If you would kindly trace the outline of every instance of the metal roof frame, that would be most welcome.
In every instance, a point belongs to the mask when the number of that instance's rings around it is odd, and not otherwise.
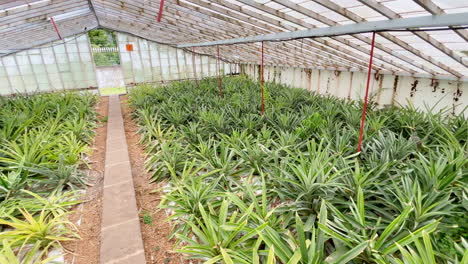
[[[365,24],[395,24],[399,21],[422,21],[421,24],[402,25],[398,28],[431,26],[428,16],[432,15],[439,20],[468,15],[459,13],[468,8],[468,0],[460,0],[456,5],[444,3],[442,7],[430,0],[409,0],[405,2],[410,7],[402,9],[397,6],[401,0],[386,1],[372,0],[186,0],[165,1],[163,19],[159,24],[156,19],[159,9],[160,0],[11,0],[0,5],[0,57],[5,55],[54,41],[58,38],[48,18],[88,7],[91,12],[57,22],[60,33],[64,38],[100,27],[121,31],[174,47],[190,47],[186,43],[225,43],[230,39],[248,39],[259,41],[266,35],[277,41],[276,36],[285,36],[286,42],[266,42],[266,64],[347,71],[364,71],[370,47],[370,38],[366,31],[350,32],[357,34],[338,36],[322,35],[314,39],[292,40],[286,36],[294,36],[300,32],[331,32],[337,28],[358,28]],[[446,21],[445,26],[450,26],[453,31],[441,33],[426,31],[416,31],[405,33],[380,32],[375,45],[373,70],[383,73],[461,80],[468,80],[468,55],[461,52],[468,49],[468,30],[457,29],[457,25],[468,25],[466,21],[460,24]],[[242,63],[260,63],[261,53],[259,43],[246,43],[228,47],[220,46],[221,58],[226,61]],[[196,47],[198,53],[216,56],[216,47]]]
[[[396,19],[372,22],[365,22],[347,25],[343,25],[297,31],[277,33],[239,38],[214,41],[209,42],[181,44],[176,46],[180,48],[226,45],[267,41],[281,41],[305,38],[328,37],[334,36],[349,35],[372,32],[389,31],[399,29],[406,29],[411,30],[411,28],[426,27],[458,26],[467,25],[468,23],[468,12],[464,13],[425,16],[410,18],[400,18]]]

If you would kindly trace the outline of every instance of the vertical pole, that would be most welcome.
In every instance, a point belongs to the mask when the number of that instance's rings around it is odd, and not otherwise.
[[[219,45],[217,45],[217,63],[218,79],[219,93],[220,97],[223,97],[222,84],[221,72],[220,55]]]
[[[262,41],[261,44],[261,81],[261,113],[263,117],[265,112],[264,97],[264,41]]]
[[[53,17],[50,17],[50,20],[53,25],[56,32],[60,40],[62,40],[62,38],[59,31],[57,26],[55,22]]]
[[[366,116],[368,101],[369,89],[371,76],[372,66],[373,55],[374,51],[375,39],[375,32],[373,32],[371,46],[369,63],[368,68],[367,84],[366,85],[365,96],[364,100],[363,109],[361,120],[359,136],[358,143],[358,147],[357,152],[361,152],[363,135]]]
[[[164,0],[161,0],[160,3],[159,12],[157,17],[157,21],[158,23],[162,21],[161,20],[163,12],[164,4]]]
[[[198,82],[196,69],[195,58],[195,47],[192,47],[192,63],[193,67],[194,77],[196,84],[197,89],[199,86]]]

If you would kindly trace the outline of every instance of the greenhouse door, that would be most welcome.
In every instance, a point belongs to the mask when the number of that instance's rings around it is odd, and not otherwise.
[[[96,75],[98,87],[99,89],[106,88],[114,88],[125,87],[125,86],[122,69],[120,65],[117,65],[113,66],[104,66],[96,67]]]
[[[123,73],[120,63],[120,55],[114,31],[103,29],[96,29],[89,32],[90,43],[96,71],[97,84],[99,89],[100,94],[108,94],[121,93],[121,90],[126,91]]]

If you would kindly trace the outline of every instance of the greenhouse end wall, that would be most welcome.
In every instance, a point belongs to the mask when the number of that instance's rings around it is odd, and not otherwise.
[[[195,62],[196,77],[200,78],[216,76],[217,74],[216,66],[217,60],[213,57],[198,55],[192,57],[192,53],[166,45],[161,44],[131,35],[118,32],[117,37],[125,84],[132,85],[139,83],[154,82],[161,82],[195,78],[193,63],[193,58]],[[238,73],[237,65],[223,62],[221,62],[221,69],[223,74]],[[128,52],[127,45],[131,45],[133,50]]]
[[[429,109],[434,112],[439,110],[446,109],[452,113],[457,115],[463,112],[468,106],[468,82],[445,80],[435,80],[427,78],[419,78],[407,76],[400,76],[385,74],[372,74],[370,90],[369,89],[370,98],[380,107],[391,105],[396,105],[405,106],[411,104],[418,108],[425,111]],[[347,72],[327,70],[310,69],[291,67],[269,66],[265,66],[265,81],[277,82],[291,86],[301,88],[324,95],[328,95],[355,100],[360,100],[364,97],[365,87],[367,76],[367,72]],[[259,79],[260,70],[260,66],[256,64],[242,64],[240,72],[254,79]]]

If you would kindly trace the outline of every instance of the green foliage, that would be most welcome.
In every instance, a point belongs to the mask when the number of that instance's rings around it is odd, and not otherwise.
[[[65,93],[45,94],[31,96],[21,96],[10,98],[0,98],[0,135],[2,135],[0,142],[0,201],[15,197],[22,188],[35,192],[50,192],[54,190],[71,189],[84,184],[84,178],[79,171],[78,166],[83,154],[88,152],[87,145],[94,136],[93,129],[96,125],[96,114],[92,109],[96,102],[97,96],[91,94]]]
[[[353,264],[376,263],[384,264],[405,263],[466,263],[466,243],[462,238],[467,237],[468,184],[467,131],[468,124],[464,116],[451,117],[443,113],[423,113],[413,107],[377,109],[372,105],[369,110],[363,151],[355,154],[362,106],[363,104],[319,95],[273,83],[266,83],[268,94],[265,117],[260,114],[260,84],[241,76],[223,79],[223,97],[219,98],[216,78],[200,80],[198,89],[191,81],[176,82],[160,87],[142,86],[131,90],[129,101],[134,109],[133,116],[140,126],[140,132],[148,154],[147,169],[153,172],[153,181],[166,181],[162,204],[174,226],[172,236],[178,237],[179,251],[209,263],[348,263]]]
[[[114,32],[110,30],[104,29],[96,29],[89,31],[88,34],[89,35],[91,44],[100,47],[115,47],[118,45],[117,44]]]
[[[96,48],[103,47],[117,47],[117,43],[115,35],[113,31],[105,29],[95,29],[88,32],[90,40],[91,46]],[[118,52],[100,52],[96,53],[93,53],[94,61],[97,66],[111,66],[120,64],[120,58]]]
[[[145,212],[143,215],[143,222],[148,225],[150,225],[154,222],[153,221],[151,214],[149,212]]]
[[[117,52],[95,52],[94,54],[93,52],[94,61],[96,66],[109,66],[120,65],[120,60],[119,53]]]
[[[49,247],[41,248],[40,242],[35,243],[32,247],[28,248],[24,248],[19,251],[15,250],[7,240],[3,240],[3,242],[0,246],[0,264],[26,264],[24,263],[33,264],[44,264],[53,263],[54,259],[58,258],[60,256],[55,256],[46,258]]]
[[[78,202],[79,194],[74,190],[85,185],[86,179],[78,166],[83,165],[82,158],[88,151],[88,145],[94,137],[93,129],[96,125],[96,114],[93,108],[98,99],[95,95],[83,93],[56,93],[27,96],[0,97],[0,242],[0,263],[51,263],[52,258],[46,259],[50,247],[59,247],[62,241],[78,238],[75,228],[67,219],[67,211]]]
[[[76,204],[80,203],[78,191],[65,192],[55,191],[51,193],[46,197],[43,197],[35,193],[25,190],[20,190],[23,195],[12,198],[0,202],[0,219],[4,219],[10,216],[19,217],[21,214],[21,210],[25,210],[32,214],[37,214],[44,210],[53,215],[57,215],[64,214],[67,210],[67,209]]]
[[[127,92],[127,88],[125,87],[110,87],[108,88],[101,88],[100,87],[99,92],[101,96],[105,96],[117,94],[126,94]]]
[[[0,240],[5,240],[13,246],[18,246],[22,248],[26,245],[39,243],[40,248],[45,248],[49,247],[53,244],[71,240],[74,238],[80,238],[76,232],[75,234],[76,227],[70,222],[65,219],[66,214],[62,213],[57,215],[50,214],[48,211],[42,210],[36,217],[24,210],[20,210],[23,220],[12,216],[8,216],[7,220],[0,219],[0,225],[5,225],[14,229],[0,232]]]

